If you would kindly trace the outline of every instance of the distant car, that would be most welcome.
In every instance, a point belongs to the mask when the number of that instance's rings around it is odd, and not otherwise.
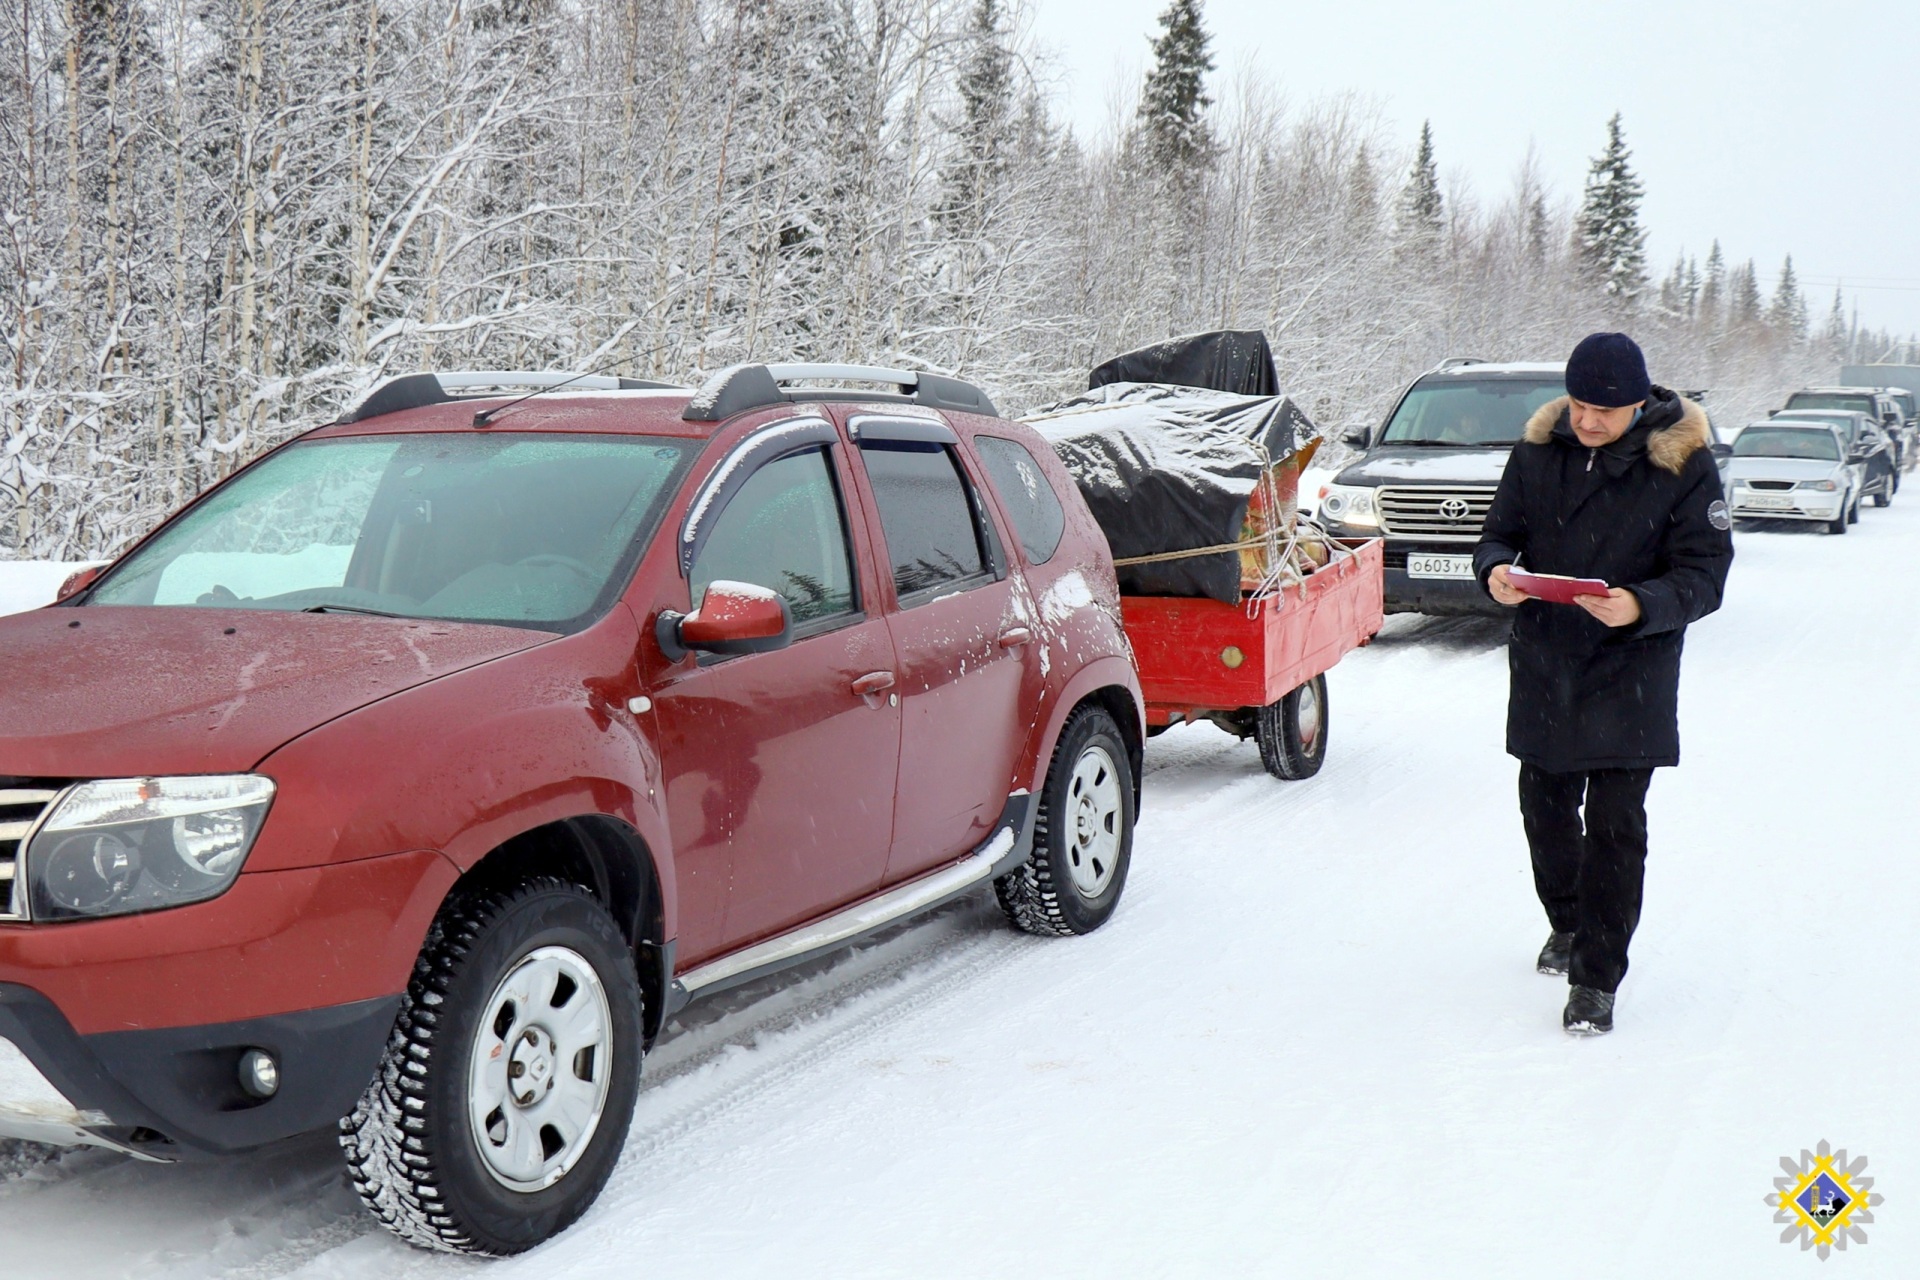
[[[1904,425],[1896,431],[1890,427],[1889,434],[1896,434],[1900,442],[1900,457],[1902,469],[1910,472],[1920,460],[1920,396],[1914,391],[1898,387],[1885,388],[1885,394],[1894,401],[1903,416]]]
[[[1888,507],[1900,486],[1901,476],[1897,453],[1889,437],[1869,415],[1856,411],[1788,410],[1774,414],[1768,421],[1785,422],[1812,422],[1832,425],[1841,432],[1849,460],[1858,463],[1862,470],[1862,495],[1872,497],[1876,506]]]
[[[1865,413],[1877,429],[1887,431],[1896,467],[1911,466],[1910,439],[1915,410],[1910,395],[1902,402],[1901,395],[1885,387],[1842,387],[1805,388],[1790,395],[1783,411],[1845,411]]]
[[[1861,496],[1861,465],[1850,461],[1846,443],[1840,428],[1818,422],[1797,423],[1778,417],[1749,425],[1735,438],[1726,471],[1728,500],[1733,517],[1822,521],[1832,534],[1844,534],[1857,517]]]

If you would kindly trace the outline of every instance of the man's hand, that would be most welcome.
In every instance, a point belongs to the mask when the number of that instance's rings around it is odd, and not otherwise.
[[[1575,598],[1575,602],[1595,618],[1612,628],[1626,627],[1638,622],[1643,614],[1637,598],[1630,590],[1615,587],[1605,596],[1582,595]]]
[[[1489,591],[1495,601],[1505,606],[1514,607],[1531,598],[1527,593],[1512,585],[1509,580],[1509,565],[1499,565],[1492,570],[1489,579]]]

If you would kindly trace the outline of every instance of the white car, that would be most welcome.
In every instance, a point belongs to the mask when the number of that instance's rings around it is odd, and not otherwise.
[[[1860,465],[1851,462],[1839,430],[1817,422],[1789,424],[1775,419],[1749,425],[1735,438],[1723,478],[1732,516],[1738,518],[1794,519],[1824,522],[1831,533],[1842,534],[1857,520],[1863,484]]]

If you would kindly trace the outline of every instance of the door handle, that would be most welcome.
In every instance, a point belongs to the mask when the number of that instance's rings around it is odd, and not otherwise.
[[[997,640],[1001,648],[1016,648],[1030,643],[1032,639],[1032,632],[1027,628],[1019,627],[1009,629],[1001,634]]]
[[[854,693],[862,697],[872,697],[892,689],[896,682],[894,674],[886,670],[867,674],[854,680],[851,687]]]

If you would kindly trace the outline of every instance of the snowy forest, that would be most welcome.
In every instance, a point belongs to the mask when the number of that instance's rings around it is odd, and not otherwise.
[[[0,21],[0,210],[6,374],[0,382],[0,556],[74,558],[108,555],[207,484],[294,433],[324,422],[383,376],[425,368],[566,369],[690,382],[746,358],[851,360],[934,370],[976,380],[1013,412],[1077,389],[1098,359],[1174,333],[1224,326],[1267,330],[1286,386],[1328,432],[1376,419],[1408,379],[1446,355],[1553,360],[1594,327],[1631,327],[1668,383],[1712,390],[1715,413],[1736,423],[1849,359],[1912,358],[1911,349],[1802,294],[1791,269],[1707,254],[1650,265],[1625,123],[1594,121],[1596,159],[1583,192],[1555,193],[1527,157],[1498,199],[1441,180],[1445,139],[1397,137],[1359,100],[1289,101],[1284,80],[1219,75],[1198,0],[1173,0],[1152,40],[1150,66],[1113,139],[1078,138],[1056,121],[1045,57],[1004,0],[12,0]]]

